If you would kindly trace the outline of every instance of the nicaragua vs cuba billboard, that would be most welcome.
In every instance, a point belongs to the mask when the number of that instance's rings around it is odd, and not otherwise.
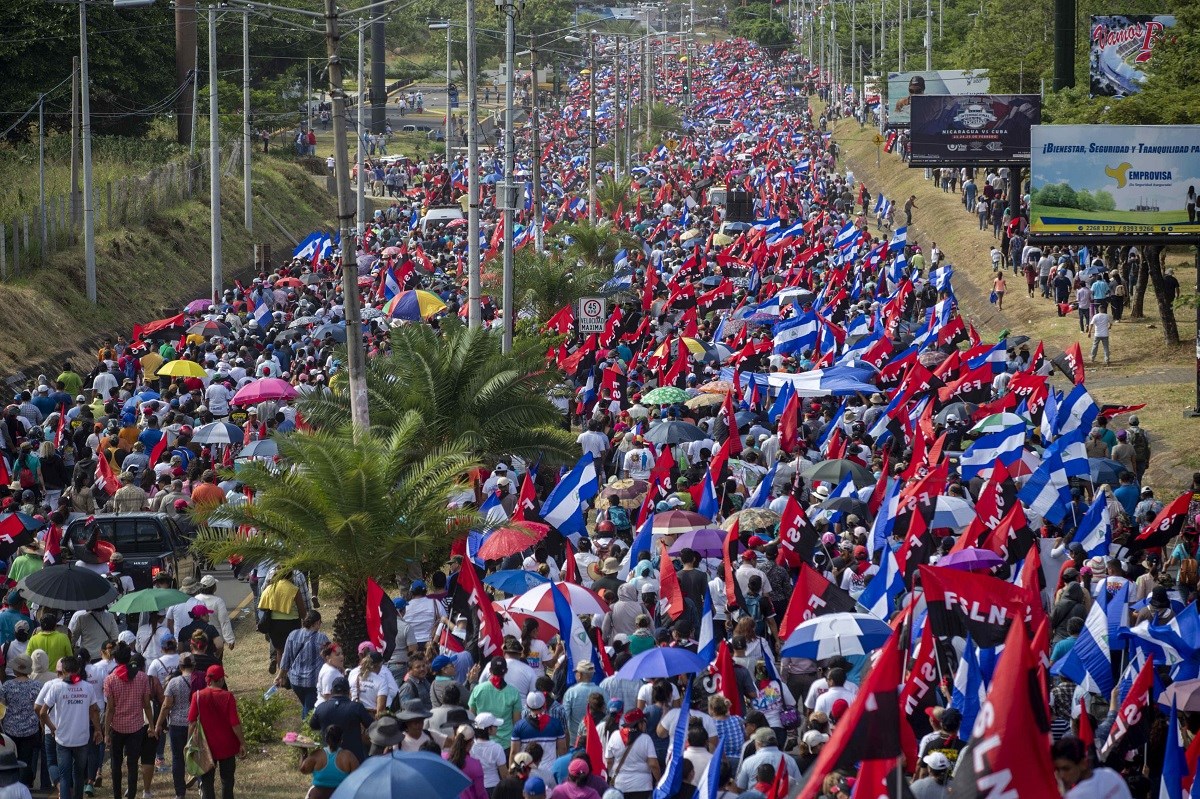
[[[1200,221],[1197,210],[1197,193],[1200,189],[1200,126],[1037,125],[1031,129],[1031,228],[1034,233],[1108,234],[1117,233],[1200,234]]]
[[[1032,126],[1041,122],[1041,97],[1037,95],[917,95],[912,97],[910,167],[959,166],[987,164],[1029,163],[1030,155],[1030,133]]]

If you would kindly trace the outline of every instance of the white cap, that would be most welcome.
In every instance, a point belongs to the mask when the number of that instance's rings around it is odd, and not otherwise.
[[[476,729],[487,729],[491,727],[500,727],[501,723],[498,717],[491,713],[487,712],[483,712],[478,714],[475,718],[473,724]]]
[[[802,742],[808,747],[813,748],[828,742],[830,736],[817,730],[810,730],[803,734]]]
[[[935,771],[944,771],[950,769],[950,763],[947,757],[944,753],[935,751],[925,756],[923,762],[930,768]]]
[[[120,633],[117,640],[130,646],[136,645],[136,638],[135,634],[127,630]]]
[[[545,705],[546,700],[545,695],[541,692],[536,691],[527,693],[526,702],[526,706],[532,710],[541,710]]]

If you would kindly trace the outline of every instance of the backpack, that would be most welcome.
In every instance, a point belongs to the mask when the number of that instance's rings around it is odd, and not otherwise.
[[[750,618],[754,620],[756,635],[763,635],[766,631],[766,625],[761,606],[762,596],[748,594],[743,597],[743,602],[742,615]]]
[[[33,488],[36,484],[36,477],[29,466],[27,457],[22,459],[18,475],[19,484],[22,489],[28,489]]]
[[[1129,432],[1129,442],[1133,448],[1137,463],[1147,463],[1150,456],[1150,448],[1147,437],[1144,431],[1139,428]]]
[[[606,510],[608,519],[613,525],[616,531],[627,531],[631,529],[631,522],[627,510],[620,506],[613,506]]]

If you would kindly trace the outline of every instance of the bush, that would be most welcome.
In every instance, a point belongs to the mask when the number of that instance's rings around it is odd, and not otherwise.
[[[260,696],[243,697],[239,699],[238,706],[246,747],[258,747],[279,741],[281,736],[278,724],[282,717],[289,709],[289,703],[277,692],[276,694],[265,700]]]

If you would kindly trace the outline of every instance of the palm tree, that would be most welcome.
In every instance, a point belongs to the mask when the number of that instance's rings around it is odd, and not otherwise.
[[[566,248],[565,253],[568,258],[575,259],[585,265],[611,273],[614,258],[620,250],[638,247],[639,239],[631,234],[616,227],[607,220],[601,220],[595,226],[585,221],[568,224],[560,223],[552,229],[553,233],[561,237],[570,237],[571,242]]]
[[[606,214],[611,215],[619,208],[627,212],[634,210],[639,201],[646,202],[649,197],[649,192],[643,188],[634,189],[632,179],[627,177],[616,180],[610,175],[604,175],[597,186],[596,191],[597,202]]]
[[[474,458],[487,461],[514,454],[531,461],[543,456],[555,461],[578,458],[578,445],[561,427],[562,416],[545,395],[556,379],[545,368],[541,342],[518,339],[510,356],[500,353],[500,337],[450,321],[443,323],[440,335],[425,325],[409,325],[391,331],[392,353],[369,360],[366,378],[372,425],[384,435],[403,422],[412,411],[420,418],[425,443],[431,448],[460,442]],[[320,428],[338,428],[350,422],[349,396],[344,386],[335,386],[329,395],[310,394],[300,403],[305,420]]]
[[[197,516],[200,523],[222,522],[231,527],[203,527],[193,546],[214,561],[240,555],[249,562],[274,561],[284,570],[296,569],[321,578],[340,592],[345,600],[334,624],[335,637],[349,647],[366,638],[363,614],[367,578],[389,581],[413,567],[440,563],[457,533],[466,529],[473,517],[447,510],[447,503],[467,471],[475,465],[464,442],[441,443],[428,441],[420,411],[409,411],[396,420],[388,435],[353,438],[349,426],[277,436],[281,458],[291,466],[280,473],[272,465],[254,461],[238,471],[238,478],[255,493],[250,503],[223,506]],[[257,534],[246,537],[236,532],[240,528],[252,528]]]
[[[575,306],[581,297],[595,293],[610,274],[589,265],[572,265],[565,261],[561,253],[552,251],[539,253],[530,248],[516,252],[514,259],[514,293],[520,310],[529,313],[539,326],[565,305]],[[498,295],[502,288],[499,275],[493,275],[484,285],[484,290]]]

